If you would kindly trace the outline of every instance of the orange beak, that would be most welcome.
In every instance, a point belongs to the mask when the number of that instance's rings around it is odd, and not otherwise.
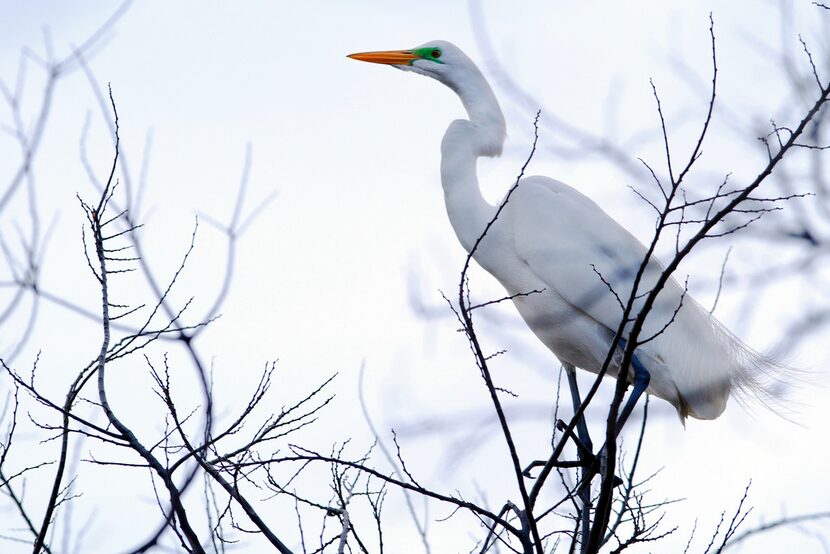
[[[410,51],[401,50],[397,51],[380,51],[349,54],[348,57],[359,61],[382,64],[395,65],[409,65],[415,60],[420,58],[420,56]]]

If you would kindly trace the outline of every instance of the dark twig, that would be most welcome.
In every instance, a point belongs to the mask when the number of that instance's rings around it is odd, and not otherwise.
[[[523,471],[511,432],[498,396],[498,391],[492,380],[487,363],[487,358],[482,349],[475,334],[469,300],[469,288],[467,284],[467,273],[474,255],[490,229],[498,220],[499,216],[508,203],[513,192],[519,187],[525,171],[535,153],[538,140],[538,124],[540,112],[537,112],[534,122],[534,138],[530,152],[517,177],[493,216],[482,231],[466,257],[459,282],[458,302],[461,322],[466,333],[499,420],[500,426],[509,451],[515,476],[522,499],[525,512],[523,525],[527,525],[528,536],[520,537],[526,551],[536,550],[537,554],[543,554],[541,541],[532,512],[532,505],[524,482]]]

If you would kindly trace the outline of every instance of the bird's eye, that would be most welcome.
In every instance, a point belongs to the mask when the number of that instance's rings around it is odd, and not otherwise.
[[[442,53],[440,49],[436,48],[432,50],[431,55],[434,59],[439,59]]]

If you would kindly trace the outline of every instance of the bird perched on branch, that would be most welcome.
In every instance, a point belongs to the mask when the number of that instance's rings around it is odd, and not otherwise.
[[[457,47],[447,41],[433,41],[409,50],[356,53],[348,56],[356,60],[382,64],[434,78],[452,89],[460,98],[469,118],[452,121],[441,142],[441,176],[447,212],[458,239],[475,260],[504,285],[527,325],[563,364],[596,373],[601,370],[622,321],[624,309],[648,250],[586,195],[561,182],[544,176],[524,176],[506,198],[502,210],[483,199],[477,180],[477,158],[500,156],[506,135],[505,119],[490,85],[475,64]],[[673,277],[661,289],[637,338],[632,359],[634,388],[619,418],[624,421],[644,390],[671,403],[683,421],[688,416],[700,419],[714,419],[724,411],[729,396],[767,397],[768,385],[784,368],[773,360],[750,349],[703,309]],[[646,296],[665,269],[657,259],[651,256],[645,265],[619,346],[625,343]],[[618,375],[621,356],[615,355],[608,367],[608,375]]]

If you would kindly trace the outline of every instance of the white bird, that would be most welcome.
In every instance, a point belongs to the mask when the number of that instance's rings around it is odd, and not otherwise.
[[[527,325],[563,364],[596,373],[600,371],[623,315],[620,301],[628,300],[636,273],[646,254],[646,247],[589,198],[562,182],[541,175],[522,178],[495,222],[474,252],[474,260],[501,282],[514,302]],[[632,364],[635,369],[634,388],[625,409],[630,410],[643,390],[672,404],[681,418],[714,419],[723,412],[730,396],[744,395],[767,398],[768,384],[784,367],[747,347],[707,312],[672,278],[659,294],[638,340],[654,337],[637,348]],[[447,41],[433,41],[409,50],[356,53],[348,56],[356,60],[384,64],[434,78],[458,93],[469,118],[452,121],[441,142],[441,177],[448,216],[461,244],[469,253],[498,209],[483,198],[477,180],[477,158],[500,156],[506,135],[505,119],[491,87],[475,64],[457,47]],[[651,257],[638,291],[649,291],[664,269],[658,260]],[[619,372],[619,355],[607,372],[613,376]],[[636,302],[631,316],[637,316],[643,297]],[[623,340],[628,338],[630,325],[624,329]]]

